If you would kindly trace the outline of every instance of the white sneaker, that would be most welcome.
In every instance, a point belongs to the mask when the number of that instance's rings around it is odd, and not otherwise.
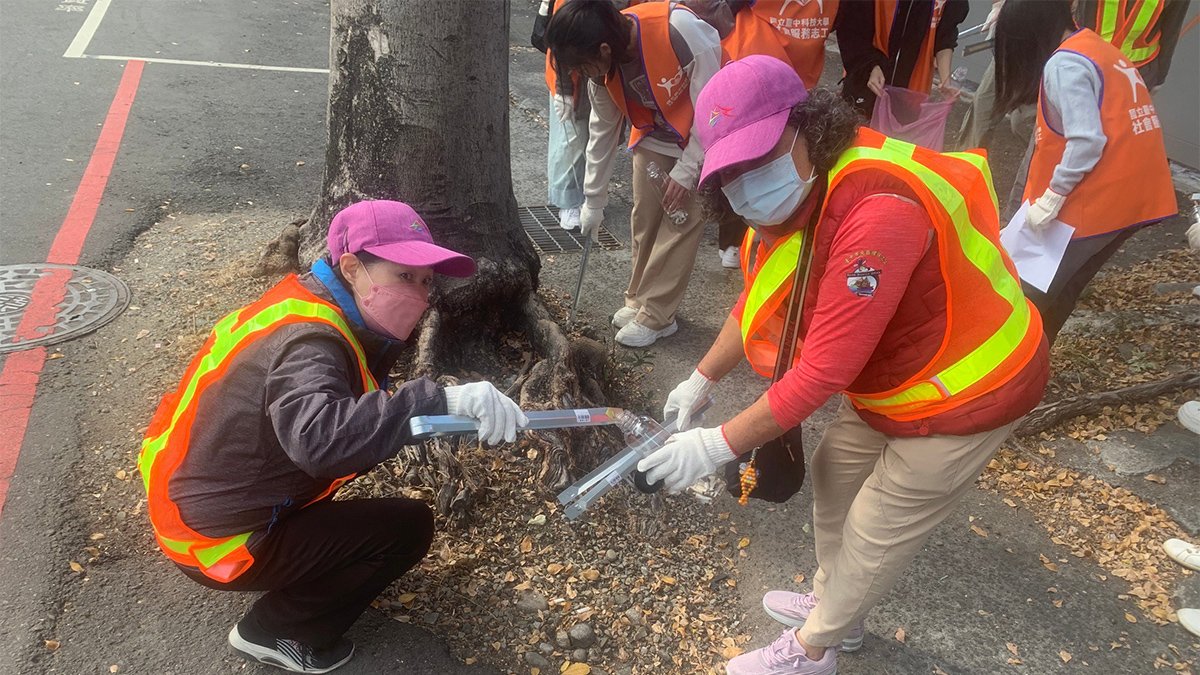
[[[639,309],[626,306],[618,310],[612,315],[611,324],[618,329],[622,329],[633,320],[637,316]]]
[[[1177,615],[1180,625],[1197,637],[1200,637],[1200,609],[1190,608],[1182,608],[1177,611]]]
[[[581,213],[581,207],[574,207],[576,208],[561,209],[559,213],[560,227],[565,230],[579,230],[581,225],[580,221]]]
[[[660,338],[672,335],[678,330],[677,322],[673,321],[667,326],[662,329],[657,330],[649,328],[635,321],[631,320],[616,334],[615,339],[618,343],[628,347],[647,347],[653,344]]]
[[[1182,426],[1196,434],[1200,434],[1200,399],[1186,402],[1180,406],[1177,415],[1179,421]]]
[[[1164,551],[1176,562],[1193,570],[1200,571],[1200,546],[1188,543],[1179,539],[1172,538],[1165,541],[1163,544]]]
[[[735,269],[740,267],[740,251],[739,247],[728,247],[718,252],[722,267],[730,269]]]

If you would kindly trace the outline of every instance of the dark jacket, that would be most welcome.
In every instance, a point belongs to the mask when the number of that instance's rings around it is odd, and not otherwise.
[[[227,374],[212,385],[199,404],[186,458],[170,480],[169,495],[187,525],[203,535],[217,537],[253,531],[250,547],[277,521],[314,500],[336,478],[368,470],[412,442],[407,425],[412,416],[446,413],[445,391],[425,377],[404,383],[391,396],[382,389],[365,395],[351,346],[331,327],[318,323],[287,324],[252,344],[234,360]],[[352,318],[348,321],[365,351],[373,375],[382,388],[402,346],[372,333]],[[305,288],[334,304],[354,303],[346,290],[334,295],[311,273],[300,278]],[[358,317],[354,307],[345,315]]]
[[[846,75],[843,84],[843,96],[870,117],[874,107],[875,96],[866,86],[874,66],[880,66],[888,85],[907,87],[922,43],[928,33],[933,14],[933,0],[898,0],[889,34],[887,55],[874,45],[875,31],[875,2],[867,0],[848,0],[839,4],[834,27]],[[959,27],[969,12],[968,0],[946,0],[934,37],[934,54],[944,49],[956,48]]]

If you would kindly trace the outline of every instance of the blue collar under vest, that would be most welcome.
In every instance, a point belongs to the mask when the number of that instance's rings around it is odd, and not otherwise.
[[[357,327],[369,330],[352,295],[346,288],[326,260],[322,258],[313,263],[311,270],[313,274],[329,292],[333,299],[350,321],[354,323]]]

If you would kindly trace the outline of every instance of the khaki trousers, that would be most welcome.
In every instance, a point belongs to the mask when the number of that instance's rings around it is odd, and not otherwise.
[[[844,400],[836,420],[826,431],[810,461],[814,497],[814,521],[818,570],[814,577],[814,591],[819,601],[799,633],[810,645],[828,647],[839,644],[849,628],[862,619],[888,591],[922,547],[935,526],[951,513],[1016,423],[968,436],[889,437],[869,427]]]
[[[638,147],[633,153],[633,191],[634,203],[631,216],[632,252],[632,273],[625,295],[625,306],[640,309],[634,320],[647,327],[658,330],[670,325],[682,300],[692,273],[703,229],[699,205],[693,194],[688,195],[682,207],[688,214],[686,221],[678,226],[667,217],[661,204],[661,194],[646,174],[646,166],[651,162],[656,162],[662,172],[667,173],[674,167],[677,159]]]

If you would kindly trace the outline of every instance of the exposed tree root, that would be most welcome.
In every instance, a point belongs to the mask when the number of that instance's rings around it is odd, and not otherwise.
[[[1200,373],[1187,371],[1155,382],[1145,383],[1109,391],[1067,398],[1038,406],[1025,417],[1015,431],[1017,436],[1040,433],[1067,419],[1095,412],[1106,406],[1115,406],[1140,403],[1165,395],[1186,389],[1200,387]]]
[[[569,338],[535,292],[528,292],[517,316],[506,316],[506,322],[526,340],[529,348],[511,381],[495,383],[526,410],[600,406],[610,399],[603,385],[609,375],[611,354],[603,344],[585,337]],[[423,322],[409,375],[436,377],[444,384],[458,384],[458,379],[440,373],[486,370],[486,364],[496,362],[496,327],[480,328],[495,321],[496,317],[476,317],[470,330],[459,321],[448,322],[445,315],[432,309]],[[430,440],[423,461],[427,466],[417,473],[424,485],[434,486],[438,511],[453,518],[468,514],[474,501],[484,492],[480,481],[471,475],[452,457],[479,442],[473,437],[450,438]],[[563,431],[526,432],[533,441],[524,446],[537,448],[541,461],[537,480],[548,489],[557,490],[567,485],[576,472],[576,462],[589,465],[602,454],[601,447],[607,447],[607,454],[619,446],[619,432]],[[467,336],[486,332],[487,336],[473,341]]]
[[[294,221],[287,225],[276,239],[268,243],[259,261],[251,272],[252,276],[259,277],[265,277],[285,274],[297,271],[301,269],[299,256],[301,236],[301,228],[309,221],[305,217]]]

